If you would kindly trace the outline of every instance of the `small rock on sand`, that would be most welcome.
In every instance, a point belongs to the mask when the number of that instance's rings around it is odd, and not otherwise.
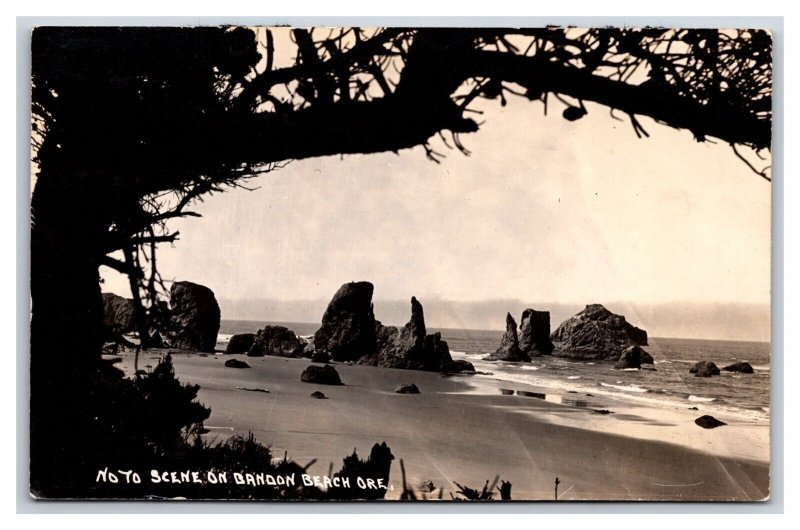
[[[399,385],[394,391],[395,393],[406,394],[419,394],[420,392],[419,388],[415,384],[407,384]]]
[[[699,426],[706,429],[712,429],[720,426],[727,425],[727,424],[709,415],[705,415],[696,419],[695,423]]]
[[[254,392],[266,393],[270,393],[268,389],[262,388],[258,388],[252,387],[254,388],[248,387],[234,387],[238,390]]]
[[[613,412],[609,410],[605,409],[592,409],[594,413],[605,415],[609,414],[613,414]]]
[[[246,362],[238,360],[239,359],[230,359],[226,361],[225,360],[224,367],[239,368],[250,368],[250,367]]]
[[[417,487],[418,491],[424,493],[428,493],[433,492],[436,488],[431,480],[422,480]]]
[[[327,395],[326,397],[325,394],[319,391],[315,391],[310,395],[312,398],[319,399],[327,399]]]

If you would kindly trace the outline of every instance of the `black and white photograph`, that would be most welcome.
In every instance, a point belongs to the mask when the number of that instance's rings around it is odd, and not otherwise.
[[[404,501],[598,501],[749,502],[769,500],[775,486],[771,478],[773,37],[769,27],[670,26],[368,27],[199,25],[38,25],[30,36],[30,495],[37,500]]]

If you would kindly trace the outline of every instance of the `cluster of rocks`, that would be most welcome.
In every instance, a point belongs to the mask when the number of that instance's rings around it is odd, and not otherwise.
[[[518,333],[516,321],[509,312],[506,317],[506,330],[502,338],[501,343],[497,350],[483,360],[514,362],[530,362],[532,357],[538,357],[552,353],[554,347],[549,337],[550,333],[550,314],[546,311],[538,311],[529,308],[523,311],[520,328]]]
[[[654,362],[652,356],[640,347],[647,344],[647,332],[627,323],[624,316],[613,314],[600,304],[592,304],[564,322],[551,334],[550,329],[550,314],[546,311],[539,311],[529,308],[524,310],[518,332],[516,322],[510,313],[506,315],[506,329],[498,349],[483,360],[514,362],[530,362],[532,358],[548,355],[579,359],[605,359],[618,361],[615,368],[619,369],[640,368],[644,365],[651,366]]]
[[[374,286],[365,281],[342,284],[329,303],[312,341],[305,340],[286,327],[269,325],[256,332],[232,335],[225,352],[256,357],[265,355],[295,358],[306,357],[317,363],[327,364],[330,360],[384,367],[452,373],[474,372],[474,366],[467,361],[451,359],[448,346],[439,333],[427,334],[422,304],[415,297],[411,298],[411,318],[403,327],[387,326],[375,319],[372,301]],[[523,311],[519,327],[510,313],[506,317],[506,328],[499,347],[484,360],[512,362],[530,362],[532,358],[551,355],[575,359],[616,360],[615,369],[653,368],[653,357],[640,347],[647,345],[647,332],[627,322],[624,316],[615,314],[599,304],[591,304],[550,332],[550,313],[529,308]],[[208,287],[181,280],[171,285],[169,306],[163,303],[154,309],[155,318],[151,318],[148,342],[151,347],[166,347],[204,352],[214,352],[220,325],[220,309],[213,292]],[[110,293],[103,293],[102,299],[107,340],[124,342],[122,335],[136,331],[133,300]],[[738,362],[719,369],[712,361],[700,361],[689,370],[698,377],[712,377],[723,371],[752,374],[754,369],[748,362]],[[317,366],[335,382],[331,372]]]
[[[466,361],[455,361],[451,358],[448,346],[439,333],[427,334],[422,304],[413,296],[411,300],[411,318],[404,327],[386,326],[374,318],[372,301],[373,285],[368,282],[351,282],[341,286],[328,305],[322,319],[321,326],[314,335],[313,352],[326,352],[332,360],[384,367],[445,372],[465,372],[474,371],[474,367]]]
[[[448,372],[474,371],[473,365],[465,361],[455,361],[451,358],[448,346],[439,333],[427,334],[422,305],[414,296],[411,300],[411,318],[404,327],[386,326],[374,318],[372,301],[373,287],[370,282],[354,282],[343,285],[335,294],[324,313],[321,325],[310,342],[299,337],[292,331],[282,326],[266,326],[255,334],[247,333],[232,336],[225,352],[230,354],[243,353],[249,356],[261,356],[265,355],[297,358],[304,357],[323,364],[332,361],[396,368]]]
[[[252,345],[247,352],[247,356],[257,357],[267,355],[294,358],[298,358],[303,357],[306,345],[306,342],[299,338],[294,332],[283,326],[266,326],[255,334]]]
[[[150,315],[147,343],[152,347],[166,347],[206,352],[214,352],[220,326],[221,312],[213,292],[207,287],[187,281],[181,281],[171,284],[169,305],[161,304],[152,311],[158,315]],[[104,313],[103,323],[110,340],[118,340],[124,334],[136,330],[133,300],[110,293],[102,294]]]
[[[748,374],[753,374],[754,370],[750,364],[746,362],[737,362],[719,369],[715,363],[711,361],[699,361],[690,368],[689,372],[695,374],[696,377],[709,377],[721,375],[721,370],[725,371]]]

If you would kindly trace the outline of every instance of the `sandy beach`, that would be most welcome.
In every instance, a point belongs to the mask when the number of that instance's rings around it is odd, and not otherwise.
[[[435,373],[333,363],[345,386],[316,385],[300,382],[300,375],[310,360],[222,355],[172,354],[176,373],[183,382],[200,385],[198,399],[213,411],[206,423],[208,440],[223,440],[235,433],[253,432],[260,442],[271,445],[274,457],[288,456],[303,466],[316,458],[308,473],[322,475],[340,469],[342,459],[356,450],[365,457],[374,443],[386,442],[395,456],[386,499],[398,498],[401,491],[400,459],[404,461],[409,487],[429,479],[438,489],[428,496],[449,499],[459,484],[479,489],[496,476],[512,483],[513,500],[554,500],[554,480],[559,477],[559,500],[745,501],[766,499],[769,494],[769,426],[718,416],[729,425],[706,431],[693,423],[703,410],[683,410],[634,405],[601,397],[570,393],[532,397],[523,394],[545,392],[529,385],[497,381],[488,376],[445,376]],[[396,385],[414,382],[422,392],[417,395],[394,394]],[[222,366],[230,357],[245,360],[252,368],[239,370]],[[132,375],[134,354],[124,352],[119,368]],[[138,366],[155,365],[159,355],[150,352],[140,357]],[[330,399],[319,400],[309,397],[317,389]],[[236,387],[265,388],[269,393],[244,391]],[[600,414],[594,410],[610,410],[611,414]]]

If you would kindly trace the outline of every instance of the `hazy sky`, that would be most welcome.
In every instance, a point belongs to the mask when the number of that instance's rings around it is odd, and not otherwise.
[[[727,145],[695,142],[691,134],[641,120],[651,137],[638,140],[629,123],[614,120],[605,108],[588,105],[589,115],[576,122],[566,122],[553,104],[545,117],[542,104],[516,98],[503,108],[496,102],[484,102],[481,131],[461,137],[471,156],[439,147],[448,157],[438,165],[427,160],[421,148],[389,154],[321,158],[292,162],[287,167],[255,179],[256,191],[236,190],[210,197],[195,207],[204,217],[172,223],[182,236],[174,248],[162,247],[158,265],[165,278],[194,281],[211,287],[220,299],[328,300],[342,283],[359,279],[374,282],[376,299],[408,299],[411,295],[447,300],[513,299],[581,305],[612,300],[643,304],[673,302],[769,304],[770,296],[770,185],[740,162]],[[106,289],[128,295],[125,282],[106,274]]]

